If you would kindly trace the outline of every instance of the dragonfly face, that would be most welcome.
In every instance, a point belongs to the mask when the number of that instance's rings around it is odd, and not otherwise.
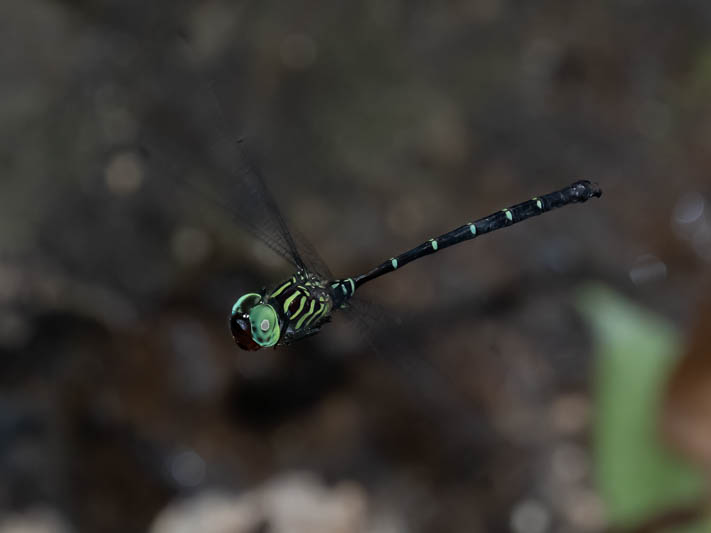
[[[246,350],[254,351],[264,347],[276,346],[281,334],[281,328],[278,316],[275,310],[271,305],[264,303],[261,295],[256,293],[247,293],[239,298],[233,307],[230,319],[230,326],[234,340],[239,347]]]

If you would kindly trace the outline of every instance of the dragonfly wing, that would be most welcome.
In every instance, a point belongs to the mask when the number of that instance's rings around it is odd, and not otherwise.
[[[150,151],[158,166],[153,176],[162,188],[172,188],[163,177],[167,169],[172,182],[180,186],[186,194],[191,195],[230,214],[237,225],[247,231],[297,268],[311,271],[326,279],[330,279],[328,269],[310,244],[303,238],[295,239],[276,201],[258,167],[242,139],[233,134],[212,83],[206,83],[200,74],[193,72],[185,60],[192,55],[189,46],[184,41],[176,40],[175,63],[163,68],[162,77],[155,88],[147,86],[141,95],[146,99],[141,125],[141,145]],[[170,92],[165,90],[172,83],[194,85],[195,102],[190,105],[191,114],[185,113],[184,102],[172,101]]]
[[[499,437],[485,418],[472,407],[471,400],[455,385],[454,380],[446,371],[432,361],[422,349],[422,338],[418,335],[408,336],[397,315],[381,306],[357,296],[350,300],[344,315],[355,323],[355,327],[366,340],[371,352],[385,364],[394,369],[394,374],[404,380],[408,391],[413,391],[413,398],[424,418],[446,436],[445,440],[453,455],[460,457],[462,468],[467,469],[467,456],[473,460],[479,452],[498,442]]]

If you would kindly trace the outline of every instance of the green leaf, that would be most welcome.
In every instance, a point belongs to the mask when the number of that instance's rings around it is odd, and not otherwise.
[[[594,449],[596,482],[612,525],[627,526],[676,506],[698,500],[703,492],[703,477],[671,453],[661,442],[658,425],[658,417],[663,386],[675,359],[681,351],[680,336],[669,322],[636,306],[613,291],[601,285],[591,285],[580,291],[577,306],[591,327],[595,348],[595,406]]]

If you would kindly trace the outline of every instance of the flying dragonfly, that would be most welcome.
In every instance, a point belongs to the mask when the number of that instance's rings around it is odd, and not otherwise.
[[[602,192],[597,184],[587,180],[577,181],[557,191],[537,197],[501,210],[479,219],[465,224],[387,260],[366,273],[341,279],[331,279],[326,268],[312,269],[305,261],[275,202],[268,192],[261,176],[254,172],[248,172],[241,177],[251,182],[247,189],[258,191],[272,217],[272,235],[264,232],[264,228],[252,228],[254,233],[273,249],[292,263],[296,268],[294,275],[270,289],[247,293],[239,297],[233,306],[229,322],[234,341],[242,349],[252,351],[289,344],[318,333],[324,324],[330,322],[335,311],[347,308],[352,297],[361,285],[399,269],[416,260],[451,246],[512,225],[530,218],[570,204],[579,203],[601,196]]]
[[[362,285],[425,256],[567,205],[584,202],[603,195],[597,183],[586,180],[579,180],[557,191],[533,198],[465,224],[385,261],[368,272],[350,277],[336,279],[306,240],[294,236],[256,166],[252,165],[240,145],[242,140],[231,137],[219,99],[211,82],[207,87],[210,98],[200,101],[210,105],[207,115],[215,119],[215,136],[210,143],[211,151],[218,161],[206,156],[205,161],[218,166],[207,184],[175,176],[193,191],[199,193],[212,204],[219,205],[259,240],[289,262],[296,269],[292,276],[269,289],[243,294],[234,303],[229,319],[233,339],[240,348],[251,351],[290,344],[318,333],[325,324],[331,321],[334,312],[348,308],[355,293]],[[166,137],[162,135],[147,144],[160,146]],[[188,39],[181,36],[189,55],[193,55]],[[192,153],[198,146],[193,144]]]

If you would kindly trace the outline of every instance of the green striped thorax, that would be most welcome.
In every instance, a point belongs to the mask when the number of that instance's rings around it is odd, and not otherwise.
[[[235,342],[243,349],[253,351],[282,344],[288,344],[296,340],[316,333],[324,323],[329,321],[332,308],[344,308],[355,290],[356,284],[352,278],[328,282],[304,270],[299,270],[290,278],[284,281],[268,292],[265,288],[259,293],[248,293],[241,296],[233,306],[230,318],[230,325]]]
[[[230,325],[235,342],[243,349],[253,351],[265,347],[275,346],[281,337],[281,326],[276,310],[269,304],[264,302],[262,295],[255,293],[247,293],[239,298],[233,307],[230,320]]]

